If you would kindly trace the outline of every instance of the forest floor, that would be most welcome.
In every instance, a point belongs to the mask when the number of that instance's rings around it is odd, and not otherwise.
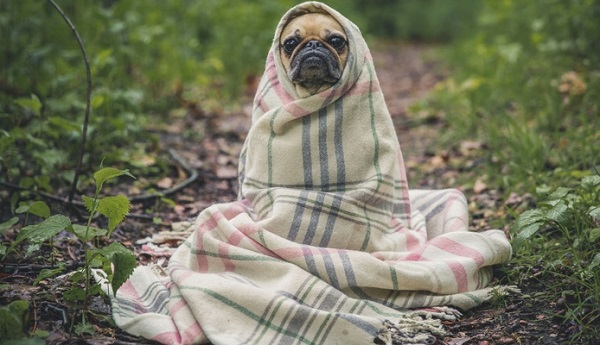
[[[243,106],[237,111],[206,111],[203,104],[187,103],[185,109],[172,112],[169,122],[155,125],[151,130],[162,138],[157,152],[169,159],[168,150],[176,153],[184,163],[173,164],[172,177],[164,177],[154,183],[158,190],[167,190],[179,184],[189,176],[189,171],[198,171],[198,178],[180,190],[166,196],[174,202],[174,206],[158,200],[136,202],[132,204],[131,215],[114,233],[109,241],[117,241],[133,249],[140,263],[159,262],[165,265],[170,255],[180,242],[182,235],[173,230],[179,222],[192,220],[198,213],[211,204],[236,200],[237,194],[237,169],[238,155],[250,124],[252,89],[250,84]],[[466,138],[448,147],[439,148],[439,133],[446,125],[443,114],[430,114],[407,111],[410,105],[422,99],[448,73],[440,64],[425,58],[430,48],[416,45],[378,44],[372,51],[378,76],[401,143],[411,188],[459,188],[468,196],[471,215],[471,229],[476,231],[490,228],[489,219],[509,219],[502,213],[503,205],[509,204],[515,208],[531,206],[530,196],[513,194],[504,200],[497,191],[485,185],[479,178],[477,168],[486,162],[481,158],[485,146],[473,138]],[[561,303],[541,305],[529,296],[543,292],[540,284],[533,278],[519,283],[522,294],[509,296],[466,312],[460,320],[444,322],[448,334],[435,344],[563,344],[573,329],[554,317]],[[0,306],[17,299],[29,300],[33,308],[29,330],[48,330],[47,344],[152,344],[124,333],[107,322],[108,307],[99,298],[91,307],[99,317],[92,319],[96,335],[76,336],[69,332],[76,311],[61,297],[67,283],[64,278],[43,280],[39,285],[33,286],[33,281],[40,269],[46,266],[40,257],[32,258],[14,257],[0,264],[0,284],[6,284],[0,290]],[[54,245],[60,253],[58,260],[73,264],[81,257],[82,249],[66,239],[56,238]],[[507,272],[512,268],[509,264],[496,272],[496,283],[506,282]],[[131,187],[125,193],[130,196],[143,192]],[[501,229],[507,231],[509,223]]]

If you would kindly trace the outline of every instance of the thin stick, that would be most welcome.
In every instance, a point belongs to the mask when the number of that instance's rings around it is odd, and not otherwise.
[[[82,41],[75,27],[59,6],[52,0],[47,0],[59,13],[65,21],[72,31],[77,41],[81,51],[85,65],[87,81],[86,107],[82,133],[82,139],[77,164],[68,199],[68,203],[72,206],[78,180],[81,170],[82,163],[85,152],[85,148],[87,137],[87,132],[89,119],[91,99],[92,85],[91,72],[86,52]]]

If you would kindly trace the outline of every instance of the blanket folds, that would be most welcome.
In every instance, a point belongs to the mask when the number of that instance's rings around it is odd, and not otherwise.
[[[382,95],[369,50],[358,28],[341,14],[321,3],[307,2],[292,8],[279,22],[254,103],[252,124],[240,157],[240,200],[212,206],[201,212],[193,226],[195,232],[173,253],[166,273],[156,267],[139,267],[112,300],[114,320],[125,331],[167,344],[185,344],[211,342],[216,344],[389,344],[426,341],[427,337],[443,334],[439,319],[456,317],[455,311],[442,305],[469,309],[487,299],[490,293],[491,265],[507,262],[511,254],[510,244],[502,231],[469,232],[466,199],[458,190],[409,190],[400,146]],[[348,62],[338,83],[319,94],[309,95],[289,81],[279,58],[279,36],[285,24],[292,18],[310,12],[330,13],[343,27],[349,40]]]

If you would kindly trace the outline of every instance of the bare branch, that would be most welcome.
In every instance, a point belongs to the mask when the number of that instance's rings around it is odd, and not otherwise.
[[[92,86],[91,71],[87,55],[82,41],[75,27],[59,6],[52,0],[47,0],[57,11],[60,14],[72,31],[77,41],[81,51],[85,65],[87,81],[86,106],[82,134],[82,139],[76,168],[68,198],[68,203],[72,206],[78,180],[81,170],[82,163],[85,152],[85,147],[87,138],[87,134],[90,110]]]

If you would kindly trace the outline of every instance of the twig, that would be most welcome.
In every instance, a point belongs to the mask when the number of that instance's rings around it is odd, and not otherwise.
[[[50,265],[28,264],[24,265],[16,264],[6,264],[2,267],[4,271],[13,271],[12,276],[22,273],[40,272],[41,270],[58,268],[58,265]],[[65,270],[72,270],[83,266],[83,264],[78,262],[74,262],[64,266]]]
[[[140,202],[150,200],[158,197],[172,194],[184,188],[195,181],[199,176],[198,171],[189,166],[178,154],[175,150],[169,149],[168,151],[173,159],[189,174],[188,178],[174,187],[157,193],[147,193],[129,198],[131,202]],[[26,188],[13,184],[1,181],[0,180],[0,185],[15,190],[27,191],[48,199],[59,202],[85,208],[85,204],[83,202],[76,200],[70,200],[40,191]],[[152,216],[129,214],[128,217],[144,219],[152,219]],[[216,177],[216,175],[212,175],[209,177]]]
[[[189,174],[188,178],[179,184],[174,187],[165,190],[158,193],[150,193],[132,197],[131,196],[130,201],[134,202],[147,200],[155,198],[161,195],[168,195],[176,192],[182,189],[187,186],[193,182],[197,179],[199,175],[197,171],[189,166],[178,154],[175,150],[169,149],[168,151],[172,158]]]
[[[32,327],[32,333],[35,333],[37,330],[38,322],[37,307],[35,298],[32,299],[33,307],[33,315],[34,323]]]
[[[76,168],[68,198],[68,204],[72,206],[75,192],[79,176],[81,172],[81,168],[84,154],[85,154],[85,148],[87,137],[87,132],[89,119],[91,99],[92,86],[91,71],[86,52],[82,41],[75,27],[59,6],[52,0],[47,0],[59,13],[65,21],[72,31],[77,41],[81,51],[85,65],[87,82],[86,106],[82,134],[82,139]]]

